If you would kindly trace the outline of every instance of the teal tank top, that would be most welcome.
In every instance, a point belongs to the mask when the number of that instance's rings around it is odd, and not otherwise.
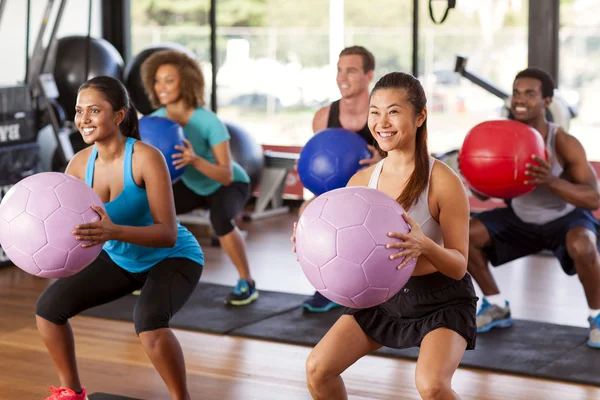
[[[144,272],[163,260],[169,258],[187,258],[204,266],[204,255],[195,237],[184,227],[177,222],[178,234],[175,246],[170,248],[158,248],[146,247],[115,240],[108,241],[103,245],[103,249],[118,266],[132,273]],[[132,166],[132,156],[134,144],[137,140],[133,138],[127,138],[125,149],[124,164],[124,186],[122,192],[113,200],[105,204],[105,209],[112,222],[118,225],[133,226],[148,226],[154,224],[149,205],[146,190],[138,186],[133,179]],[[86,169],[85,181],[89,186],[93,187],[94,172],[97,155],[97,149],[94,144]]]

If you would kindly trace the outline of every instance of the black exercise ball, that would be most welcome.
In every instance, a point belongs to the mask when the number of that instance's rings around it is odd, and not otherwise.
[[[78,130],[75,130],[69,133],[69,138],[74,154],[75,154],[89,146],[87,145],[83,139],[82,136]],[[56,149],[53,154],[51,162],[51,171],[60,172],[64,172],[67,166],[67,165],[62,162],[61,158],[57,149]]]
[[[226,121],[225,124],[231,137],[230,142],[230,146],[233,160],[240,164],[248,174],[250,178],[252,190],[255,190],[258,186],[264,165],[264,158],[262,146],[254,139],[250,133],[238,125]]]
[[[152,106],[150,101],[144,89],[141,76],[141,67],[146,59],[156,52],[164,50],[176,50],[184,53],[196,60],[196,55],[184,46],[177,43],[163,43],[161,44],[153,45],[143,50],[129,61],[124,72],[124,83],[130,94],[134,105],[139,112],[145,116],[156,110]]]
[[[122,56],[111,43],[105,40],[91,37],[83,36],[68,36],[58,39],[57,43],[54,68],[53,73],[59,93],[58,101],[65,110],[69,120],[73,120],[75,115],[75,108],[77,96],[77,91],[80,85],[93,77],[105,75],[121,80],[123,76],[124,62]]]

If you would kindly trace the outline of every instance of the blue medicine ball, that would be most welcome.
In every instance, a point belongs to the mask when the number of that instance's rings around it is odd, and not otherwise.
[[[169,170],[172,182],[175,183],[181,176],[185,172],[185,167],[176,171],[173,161],[172,155],[176,153],[180,153],[180,150],[174,149],[176,145],[184,146],[183,138],[185,138],[183,128],[177,123],[171,120],[165,118],[152,116],[148,116],[140,119],[139,124],[139,128],[141,140],[157,148],[165,157]]]
[[[327,128],[314,135],[302,149],[298,162],[298,175],[303,185],[317,196],[334,189],[345,187],[350,178],[363,166],[359,164],[359,160],[371,158],[371,154],[367,147],[367,142],[357,133],[341,128]]]

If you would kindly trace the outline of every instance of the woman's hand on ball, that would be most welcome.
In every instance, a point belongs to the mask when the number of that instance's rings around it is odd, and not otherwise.
[[[174,160],[172,163],[175,167],[176,170],[178,170],[194,163],[199,157],[195,153],[191,144],[187,139],[183,139],[184,146],[176,145],[174,148],[182,152],[171,155]]]
[[[391,261],[392,260],[404,257],[404,258],[397,268],[400,269],[404,267],[407,263],[413,259],[417,259],[420,255],[424,253],[427,240],[418,223],[417,223],[404,212],[403,217],[410,226],[410,232],[407,234],[399,232],[389,232],[388,237],[400,239],[399,241],[395,241],[386,245],[386,248],[390,248],[401,249],[401,251],[390,256]]]
[[[525,171],[525,175],[533,179],[525,181],[525,184],[544,186],[549,185],[553,180],[558,179],[552,173],[552,167],[550,163],[550,159],[548,153],[547,154],[548,161],[547,161],[536,155],[532,155],[532,159],[537,164],[531,163],[526,164],[527,171]]]
[[[112,222],[104,209],[97,206],[90,207],[100,215],[100,221],[78,225],[77,225],[72,233],[76,236],[76,240],[83,241],[88,241],[89,243],[82,244],[83,248],[91,247],[103,243],[112,239],[116,230],[116,225]]]

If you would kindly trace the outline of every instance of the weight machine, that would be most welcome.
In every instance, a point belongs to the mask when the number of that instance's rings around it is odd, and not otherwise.
[[[510,109],[511,95],[497,86],[467,69],[467,57],[459,55],[457,55],[454,70],[463,77],[497,97],[504,101],[504,104],[502,116],[510,119],[514,119]],[[575,109],[568,104],[557,89],[555,88],[552,101],[550,105],[546,110],[546,117],[548,121],[556,122],[568,131],[570,125],[570,121],[577,116]]]

